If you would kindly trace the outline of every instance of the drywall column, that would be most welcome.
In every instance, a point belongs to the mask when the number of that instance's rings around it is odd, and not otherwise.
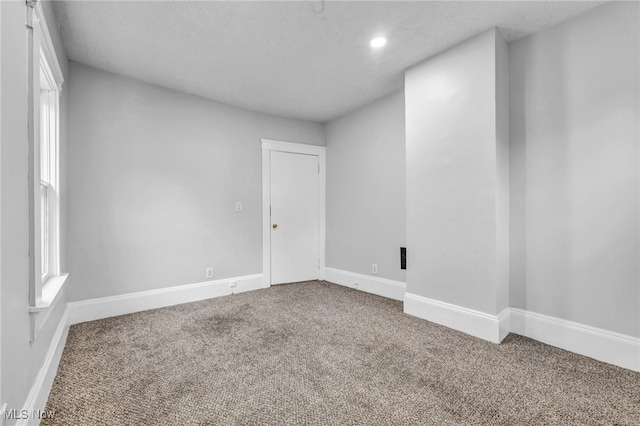
[[[495,28],[491,29],[407,70],[405,78],[407,201],[407,243],[408,251],[407,292],[405,296],[405,312],[495,342],[501,341],[509,331],[507,314],[509,249],[508,244],[508,103],[507,46]]]

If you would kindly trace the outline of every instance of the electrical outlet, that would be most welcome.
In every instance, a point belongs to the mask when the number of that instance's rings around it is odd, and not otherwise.
[[[236,202],[236,212],[241,212],[242,210],[242,203],[240,202]]]
[[[373,274],[377,274],[378,272],[378,268],[377,264],[372,264],[372,272]]]
[[[206,269],[206,278],[213,278],[214,276],[214,269],[213,267],[209,267],[207,268]]]

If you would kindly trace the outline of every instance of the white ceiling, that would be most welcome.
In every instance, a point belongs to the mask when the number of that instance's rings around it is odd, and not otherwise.
[[[174,89],[261,112],[322,122],[330,120],[403,87],[403,71],[410,66],[492,26],[497,26],[507,41],[512,41],[576,15],[602,3],[589,1],[515,2],[397,2],[330,1],[264,2],[217,1],[194,2],[174,1],[153,2],[112,1],[65,1],[54,4],[68,56],[71,60]],[[379,51],[373,51],[368,44],[372,35],[388,36],[388,44]]]

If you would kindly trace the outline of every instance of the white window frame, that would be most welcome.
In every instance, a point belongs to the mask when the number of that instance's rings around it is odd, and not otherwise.
[[[60,219],[59,208],[60,190],[59,149],[60,97],[64,78],[54,48],[42,8],[39,2],[28,0],[26,4],[27,8],[27,26],[29,34],[29,153],[30,271],[29,307],[31,330],[30,340],[34,341],[37,333],[43,326],[56,303],[61,298],[64,283],[68,275],[61,273],[60,262]],[[47,228],[47,269],[43,270],[42,248],[41,201],[43,186],[46,193],[48,215]],[[45,142],[48,146],[47,176],[41,176],[41,145],[45,131],[48,137]],[[46,124],[49,129],[41,128],[41,106],[44,101],[49,115]],[[41,91],[41,77],[46,82],[47,90]]]

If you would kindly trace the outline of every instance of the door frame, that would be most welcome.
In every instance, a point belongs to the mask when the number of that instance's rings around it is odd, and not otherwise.
[[[323,281],[325,274],[325,249],[326,227],[326,147],[306,144],[265,139],[261,139],[262,155],[262,223],[263,245],[263,288],[271,287],[271,205],[270,201],[271,179],[271,166],[270,159],[272,151],[284,152],[298,154],[314,155],[318,156],[319,168],[319,201],[318,205],[319,211],[319,245],[318,250],[320,263],[318,273],[318,279]]]

